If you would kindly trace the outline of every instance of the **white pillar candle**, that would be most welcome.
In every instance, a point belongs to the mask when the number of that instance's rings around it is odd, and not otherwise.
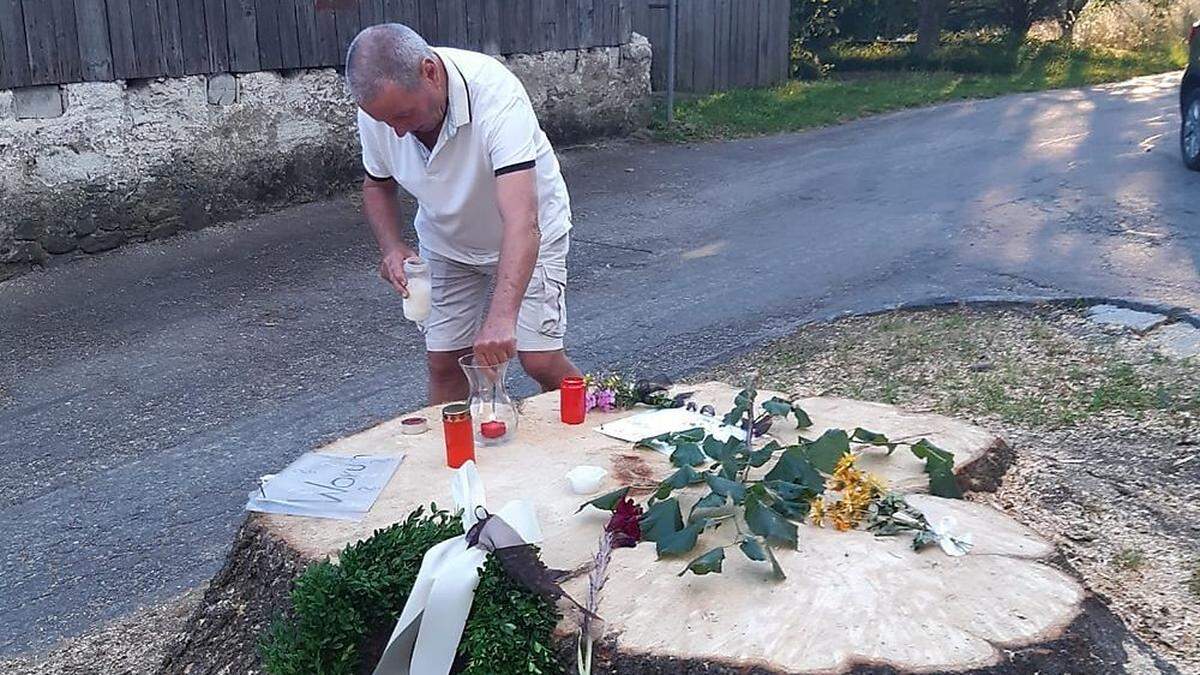
[[[407,285],[408,297],[403,300],[403,313],[406,319],[415,322],[423,322],[427,320],[431,311],[431,285],[428,278],[417,277],[409,279]]]

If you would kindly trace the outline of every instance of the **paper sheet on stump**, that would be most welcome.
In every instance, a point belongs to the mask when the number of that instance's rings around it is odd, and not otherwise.
[[[599,432],[616,439],[634,443],[667,433],[680,432],[699,427],[720,441],[724,441],[733,436],[740,436],[745,433],[736,427],[724,425],[720,417],[709,416],[682,408],[650,410],[604,424],[597,428]]]
[[[345,520],[359,520],[367,514],[405,456],[346,456],[312,452],[304,455],[264,483],[261,490],[250,492],[246,510],[270,513]]]

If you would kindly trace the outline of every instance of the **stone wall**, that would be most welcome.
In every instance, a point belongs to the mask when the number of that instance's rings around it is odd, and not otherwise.
[[[352,106],[335,69],[322,69],[64,85],[0,92],[0,281],[47,261],[102,252],[128,242],[143,241],[250,215],[257,210],[323,197],[352,187],[362,175]],[[596,136],[622,134],[645,125],[649,117],[650,44],[637,34],[624,46],[513,56],[502,59],[524,82],[547,133],[559,144]]]

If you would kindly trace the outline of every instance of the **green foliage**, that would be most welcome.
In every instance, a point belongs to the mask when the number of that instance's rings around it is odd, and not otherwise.
[[[773,397],[763,403],[763,409],[767,412],[776,417],[786,417],[789,413],[794,415],[797,422],[797,428],[802,429],[807,428],[812,426],[812,421],[804,410],[797,404],[795,404],[791,401],[777,397]]]
[[[797,41],[792,44],[790,55],[790,77],[799,80],[811,81],[825,78],[831,70],[829,66],[823,64],[821,59],[815,52],[805,48]]]
[[[888,451],[888,455],[891,455],[899,444],[889,441],[885,435],[857,427],[851,435],[851,440],[857,442],[879,447],[886,447]]]
[[[836,38],[861,38],[894,37],[915,29],[916,23],[916,3],[891,0],[791,0],[791,35],[798,43],[808,47],[819,47]]]
[[[930,490],[932,494],[942,497],[958,499],[963,497],[953,472],[954,461],[953,454],[936,447],[926,439],[922,439],[910,447],[915,456],[926,461],[924,469],[930,478]]]
[[[685,465],[661,483],[655,494],[655,499],[664,499],[668,498],[673,490],[682,488],[695,483],[704,482],[704,477],[693,469],[691,465]]]
[[[539,674],[560,673],[561,669],[557,663],[549,639],[559,619],[557,611],[541,597],[526,590],[506,575],[498,561],[490,556],[485,565],[463,636],[459,652],[462,658],[462,675]]]
[[[705,514],[710,512],[714,515],[725,512],[731,502],[724,496],[711,492],[696,502],[692,509],[689,521],[696,517],[704,517]]]
[[[693,429],[677,432],[666,433],[658,436],[648,438],[638,442],[634,447],[642,447],[654,450],[669,449],[686,442],[697,443],[704,441],[706,433],[703,428],[698,427]]]
[[[869,505],[866,519],[867,525],[866,529],[878,536],[893,536],[903,533],[913,533],[912,548],[918,550],[938,543],[938,537],[932,530],[924,514],[912,507],[899,494],[889,493]]]
[[[709,521],[705,519],[699,519],[691,522],[683,528],[673,532],[662,533],[656,541],[656,552],[659,557],[682,555],[692,550],[697,543],[699,535],[707,526]]]
[[[811,501],[822,493],[811,489],[806,486],[780,481],[766,481],[760,484],[769,500],[770,508],[786,518],[798,521],[804,520],[808,515],[811,508]]]
[[[742,425],[746,416],[750,413],[755,398],[758,393],[752,388],[747,388],[736,395],[733,408],[724,416],[723,421],[725,425],[738,427]]]
[[[690,467],[699,465],[705,463],[705,456],[698,444],[691,442],[686,442],[675,446],[675,449],[670,456],[670,460],[673,465],[679,467]]]
[[[784,546],[794,549],[798,542],[798,531],[796,525],[790,522],[774,510],[769,507],[771,500],[762,486],[757,485],[750,489],[745,505],[745,521],[751,532],[764,538],[770,544],[778,546]]]
[[[696,519],[685,526],[683,520],[678,500],[673,497],[653,504],[646,511],[639,522],[643,541],[653,541],[656,545],[656,551],[659,557],[685,554],[694,548],[699,535],[707,525],[708,521],[704,518]]]
[[[709,473],[705,473],[701,479],[707,483],[713,494],[717,495],[723,498],[728,497],[736,504],[741,504],[745,501],[747,494],[747,488],[743,483]]]
[[[702,575],[721,572],[725,556],[724,547],[718,547],[692,560],[684,570],[680,572],[678,576],[682,576],[689,571],[697,575]]]
[[[278,620],[272,625],[259,648],[266,672],[276,675],[300,675],[313,672],[334,673],[351,673],[355,671],[359,658],[359,646],[368,629],[356,607],[337,567],[327,562],[311,565],[297,582],[292,594],[293,617],[291,621]]]
[[[413,512],[405,521],[375,532],[371,538],[344,548],[337,564],[322,562],[311,565],[297,581],[291,595],[293,609],[288,617],[277,620],[259,644],[265,670],[275,675],[346,674],[360,671],[363,641],[375,633],[389,630],[404,606],[426,551],[441,541],[463,533],[459,519],[433,506],[427,515],[423,508]],[[559,617],[553,605],[515,585],[490,558],[485,567],[458,654],[469,674],[557,673],[550,647],[550,634]]]
[[[682,573],[708,574],[721,572],[726,547],[736,545],[750,561],[770,562],[775,578],[785,577],[770,547],[796,548],[798,542],[798,524],[808,517],[813,500],[824,493],[826,477],[833,474],[840,460],[853,451],[852,440],[864,446],[886,448],[890,455],[899,445],[907,445],[916,457],[925,460],[932,493],[942,496],[961,497],[953,474],[954,456],[924,439],[911,443],[892,441],[882,434],[857,427],[852,435],[840,429],[830,429],[815,440],[800,438],[798,444],[785,448],[774,440],[757,450],[735,435],[722,442],[698,429],[660,435],[635,445],[657,450],[672,449],[671,460],[679,469],[659,484],[639,522],[643,541],[654,541],[659,557],[683,555],[693,550],[705,528],[731,522],[738,533],[733,542],[694,558]],[[936,541],[920,513],[910,509],[901,497],[894,496],[881,507],[875,504],[871,522],[880,535],[912,530],[922,546]],[[736,395],[733,408],[724,418],[725,424],[743,427],[753,418],[757,392],[749,387]],[[804,428],[813,423],[797,403],[776,397],[762,403],[766,414],[777,417],[793,414]],[[675,491],[703,482],[710,491],[695,503],[686,524]],[[777,456],[777,461],[760,480],[750,480],[750,469],[764,466]],[[610,508],[617,500],[614,492],[587,503],[600,508]]]
[[[838,461],[846,454],[850,452],[850,445],[849,438],[845,431],[840,429],[830,429],[815,441],[806,446],[806,456],[813,467],[825,474],[832,474]]]
[[[662,538],[683,529],[683,519],[677,498],[671,498],[653,504],[648,507],[639,522],[643,541],[657,542]]]
[[[756,561],[766,561],[767,552],[757,539],[749,538],[742,541],[739,547],[749,560]]]
[[[842,42],[831,46],[825,58],[837,72],[888,71],[913,70],[942,71],[975,74],[1011,74],[1017,72],[1023,60],[1032,56],[1020,43],[1014,43],[1002,35],[990,33],[948,35],[929,58],[922,58],[916,52],[915,42]]]
[[[403,607],[404,601],[414,583],[425,552],[442,541],[461,533],[461,521],[444,511],[438,511],[435,506],[428,517],[424,517],[424,509],[415,510],[403,523],[375,532],[372,537],[343,549],[336,567],[352,602],[359,610],[365,623],[370,626],[394,619]]]
[[[794,37],[797,43],[805,45],[815,45],[831,39],[840,33],[838,18],[845,0],[791,0],[790,34]]]
[[[991,41],[978,49],[965,42],[952,41],[938,50],[929,62],[917,62],[910,55],[910,45],[882,45],[878,47],[839,46],[821,56],[839,74],[848,76],[805,82],[794,80],[774,87],[725,91],[677,103],[674,126],[656,129],[664,140],[686,141],[788,132],[839,123],[874,114],[949,101],[994,97],[1005,94],[1090,85],[1181,69],[1187,65],[1187,50],[1180,44],[1167,48],[1150,48],[1128,51],[1031,41],[1014,49],[991,37]],[[874,71],[879,75],[860,72],[850,76],[851,71]]]
[[[800,533],[796,524],[808,517],[813,499],[823,494],[826,477],[832,475],[839,460],[852,451],[851,440],[869,447],[887,448],[888,455],[904,443],[924,462],[932,493],[943,496],[961,496],[954,478],[954,456],[924,439],[912,444],[891,440],[879,432],[858,428],[850,436],[842,429],[829,429],[814,441],[804,440],[784,449],[776,440],[761,448],[752,448],[736,435],[721,442],[697,429],[651,438],[636,445],[656,449],[672,448],[671,461],[680,469],[658,485],[640,522],[643,540],[654,543],[660,557],[685,554],[695,548],[699,536],[709,526],[731,520],[738,533],[733,542],[751,561],[769,562],[776,579],[785,577],[769,546],[796,547]],[[923,546],[934,541],[923,516],[911,509],[899,496],[870,521],[888,533],[900,532],[899,519],[882,523],[884,514],[891,516],[902,506],[917,517],[906,521]],[[757,392],[748,387],[734,397],[733,409],[724,418],[726,424],[742,425],[752,419]],[[692,560],[682,573],[710,574],[720,572],[725,556],[724,545]],[[801,406],[777,397],[763,402],[763,410],[775,417],[793,414],[804,427],[813,424]],[[673,492],[698,483],[705,483],[710,491],[696,502],[686,523]],[[750,468],[766,466],[778,453],[778,459],[761,480],[749,480]],[[610,494],[587,503],[602,507],[614,501]]]
[[[766,475],[764,479],[769,482],[790,482],[806,487],[815,494],[822,494],[824,487],[824,478],[814,466],[810,460],[805,446],[793,446],[784,451],[776,464]]]
[[[614,511],[616,507],[626,496],[631,489],[628,487],[624,487],[600,496],[583,504],[577,509],[576,514],[588,506],[593,506],[598,509],[606,511]]]

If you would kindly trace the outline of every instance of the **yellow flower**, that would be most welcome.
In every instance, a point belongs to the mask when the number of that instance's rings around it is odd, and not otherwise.
[[[828,507],[829,516],[835,528],[839,531],[846,531],[852,529],[856,524],[854,507],[847,499],[843,498]]]
[[[867,480],[871,488],[876,495],[882,495],[887,493],[887,486],[886,481],[872,474],[868,474]]]
[[[810,502],[810,517],[814,525],[823,526],[823,522],[825,515],[825,504],[823,498],[819,496],[814,498]]]
[[[826,494],[835,493],[827,502],[822,496],[810,501],[810,519],[814,525],[821,526],[827,518],[838,531],[846,531],[856,528],[864,520],[872,502],[886,493],[886,485],[882,479],[856,468],[857,456],[848,452],[840,458],[835,466],[833,474],[826,482]]]
[[[846,453],[840,458],[835,466],[834,475],[837,476],[854,468],[857,457],[851,453]]]
[[[843,491],[856,484],[862,480],[863,474],[854,467],[857,457],[851,453],[847,453],[840,458],[837,463],[831,480],[827,482],[827,487],[834,491]]]
[[[887,491],[882,480],[855,467],[857,456],[848,452],[838,460],[832,476],[827,482],[827,491],[839,493],[837,499],[827,504],[822,502],[819,508],[820,519],[828,518],[837,530],[844,531],[856,528],[864,519],[872,501]],[[816,516],[818,508],[814,501],[812,511],[814,515],[814,522],[818,522]]]

